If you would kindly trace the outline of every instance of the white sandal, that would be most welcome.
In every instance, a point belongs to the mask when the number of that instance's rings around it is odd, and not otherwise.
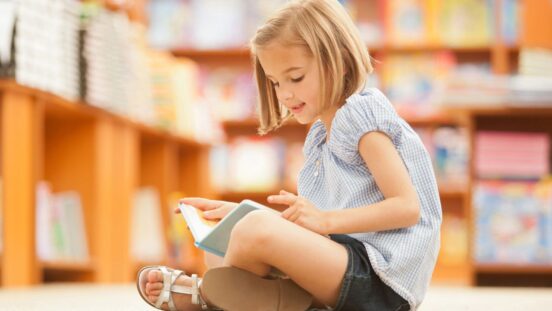
[[[220,310],[219,308],[229,311],[256,311],[260,310],[271,311],[303,311],[308,309],[312,301],[312,296],[290,279],[266,279],[258,276],[248,271],[233,267],[219,267],[208,270],[202,279],[192,274],[192,287],[173,284],[183,272],[163,266],[150,266],[142,268],[138,274],[137,286],[141,297],[150,305],[158,309],[166,302],[171,311],[176,310],[171,293],[190,294],[192,304],[200,305],[203,310]],[[163,277],[163,289],[157,301],[153,304],[148,300],[144,291],[147,280],[147,273],[152,270],[162,271]],[[203,290],[200,292],[201,285]]]
[[[137,287],[140,295],[148,304],[160,310],[163,303],[167,303],[170,311],[177,311],[176,307],[172,298],[172,293],[185,294],[191,295],[191,303],[197,305],[201,305],[202,310],[211,310],[202,298],[199,290],[202,280],[196,274],[192,274],[192,287],[174,284],[180,275],[184,274],[183,271],[174,269],[164,266],[145,266],[138,273]],[[145,286],[147,282],[147,275],[151,270],[156,270],[161,272],[163,276],[163,288],[159,297],[155,303],[149,301],[145,293]]]

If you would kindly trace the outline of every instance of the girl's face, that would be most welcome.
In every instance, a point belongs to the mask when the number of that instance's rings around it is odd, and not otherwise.
[[[303,48],[296,46],[284,46],[274,41],[267,46],[257,51],[257,56],[266,76],[272,83],[276,92],[278,99],[281,104],[285,105],[299,123],[306,124],[316,121],[321,116],[321,109],[319,103],[319,96],[320,90],[319,79],[320,75],[314,58],[308,54]]]

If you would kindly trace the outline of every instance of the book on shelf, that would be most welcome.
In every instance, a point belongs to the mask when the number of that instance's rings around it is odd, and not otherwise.
[[[42,181],[37,184],[36,195],[36,249],[38,258],[45,261],[89,262],[89,253],[83,209],[79,194],[74,191],[69,191],[57,193],[53,193],[50,185],[46,182]]]
[[[442,0],[440,1],[429,1],[433,8],[431,8],[435,15],[435,25],[438,36],[438,41],[448,46],[487,46],[491,44],[491,40],[495,32],[494,23],[494,8],[497,1],[481,0]]]
[[[475,137],[475,150],[474,159],[476,176],[484,178],[505,178],[530,179],[537,180],[547,175],[550,171],[550,139],[548,133],[527,132],[478,131]]]
[[[223,218],[219,221],[215,221],[204,219],[202,211],[190,205],[180,203],[179,207],[194,238],[197,247],[223,258],[227,251],[231,232],[234,227],[244,216],[253,211],[258,210],[263,210],[277,212],[259,203],[249,200],[243,200],[239,205],[232,210]]]
[[[491,1],[469,0],[393,0],[384,2],[383,21],[389,32],[388,43],[394,46],[409,46],[440,45],[452,47],[477,46],[488,46],[495,31],[493,22],[496,3]],[[508,36],[508,40],[515,40],[515,34],[511,28],[518,25],[510,21],[503,26],[503,33]],[[511,3],[507,3],[507,7],[501,8],[509,17],[515,14],[517,7]]]
[[[502,0],[500,24],[500,30],[502,38],[503,43],[509,46],[512,46],[518,43],[519,39],[520,31],[520,12],[521,4],[519,0]]]
[[[480,263],[528,264],[552,264],[552,183],[549,179],[538,182],[530,181],[517,181],[485,180],[476,183],[474,189],[475,231],[474,248],[476,261]]]
[[[415,130],[431,157],[436,177],[440,184],[463,186],[467,185],[468,177],[468,145],[469,139],[466,129],[458,127],[441,127],[434,129],[416,127]]]
[[[244,0],[192,0],[188,1],[150,1],[147,10],[149,21],[148,39],[151,45],[157,48],[166,49],[184,48],[209,50],[239,48],[246,47],[248,38],[252,36],[259,25],[271,14],[283,4],[285,0],[262,1]],[[214,19],[218,22],[213,23]]]
[[[384,59],[385,63],[382,74],[382,83],[384,86],[384,90],[393,104],[401,115],[422,115],[431,114],[435,109],[439,99],[437,96],[443,90],[448,77],[454,70],[457,62],[454,54],[450,52],[435,52],[431,53],[417,53],[405,55],[401,54],[392,54]]]
[[[146,262],[160,262],[166,258],[167,251],[162,219],[161,210],[162,206],[158,190],[153,187],[143,187],[135,192],[131,213],[131,221],[130,225],[131,230],[130,241],[130,255],[136,260]]]
[[[280,138],[271,138],[255,136],[238,136],[231,141],[226,145],[219,145],[211,150],[210,158],[211,178],[218,191],[247,192],[265,192],[272,191],[281,185],[284,178],[284,164],[286,148],[284,141]]]
[[[386,2],[387,7],[385,9],[386,14],[385,19],[387,25],[388,33],[387,39],[390,44],[398,46],[403,45],[419,45],[429,41],[428,34],[428,27],[427,23],[429,19],[423,0],[391,0]]]
[[[204,101],[210,106],[213,111],[214,117],[221,121],[244,120],[250,118],[254,115],[256,102],[255,93],[255,86],[251,72],[242,70],[235,70],[228,68],[221,68],[223,69],[202,70],[200,77],[201,89]]]
[[[468,250],[469,244],[467,220],[463,217],[458,216],[451,213],[444,213],[441,229],[441,247],[439,257],[439,264],[447,266],[456,266],[464,264],[468,261]]]

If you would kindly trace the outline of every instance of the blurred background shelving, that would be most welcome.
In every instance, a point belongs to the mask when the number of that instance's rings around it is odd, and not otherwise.
[[[26,30],[33,27],[33,22],[23,18],[17,21],[19,44],[14,43],[10,62],[0,57],[0,100],[2,211],[3,234],[0,261],[1,286],[12,286],[61,281],[128,282],[142,265],[163,263],[201,273],[205,268],[181,217],[170,212],[181,196],[201,196],[233,201],[249,198],[266,204],[266,196],[282,189],[296,192],[296,175],[302,163],[302,143],[310,128],[292,120],[270,135],[258,137],[255,115],[255,89],[247,40],[264,18],[284,1],[153,0],[107,1],[74,3],[49,8],[52,18],[36,12],[40,7],[24,6],[23,11],[47,23],[61,12],[72,12],[64,21],[66,31],[38,38],[34,47]],[[368,84],[381,88],[416,131],[433,157],[443,207],[442,246],[433,282],[481,285],[550,285],[552,261],[552,229],[539,223],[552,220],[552,206],[513,209],[502,215],[500,207],[514,200],[531,200],[533,188],[549,186],[543,179],[550,174],[551,96],[552,4],[545,0],[416,0],[341,0],[355,20],[373,58],[376,69]],[[477,159],[485,154],[476,142],[484,132],[499,132],[498,141],[513,133],[533,133],[545,135],[528,137],[544,146],[529,157],[549,163],[530,178],[497,174],[484,178],[476,168]],[[84,224],[80,231],[63,223],[61,202],[72,201],[73,217]],[[522,227],[506,238],[492,230],[508,225]],[[524,186],[523,195],[510,193],[508,182]],[[63,42],[46,52],[39,44],[51,41]],[[511,254],[519,249],[539,256],[518,258]],[[68,237],[81,235],[77,243],[87,247],[75,250]],[[531,159],[501,162],[508,169]],[[484,182],[498,182],[498,194]],[[515,153],[516,145],[506,145],[506,154]],[[481,201],[479,195],[494,195],[494,200]],[[516,222],[515,216],[523,215],[525,223]],[[546,190],[543,201],[552,197]]]

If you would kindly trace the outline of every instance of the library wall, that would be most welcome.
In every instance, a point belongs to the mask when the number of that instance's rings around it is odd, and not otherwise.
[[[75,3],[57,1],[58,6],[49,6],[42,1],[27,1],[16,8],[15,1],[3,1],[0,8],[9,28],[0,28],[0,39],[11,44],[0,45],[0,203],[0,233],[0,286],[13,286],[62,281],[67,282],[90,281],[108,283],[132,281],[138,268],[147,264],[165,264],[201,273],[206,269],[181,216],[172,213],[180,197],[197,196],[233,201],[249,198],[265,204],[267,196],[283,189],[296,193],[296,176],[302,164],[302,143],[310,128],[292,120],[276,131],[261,138],[257,133],[255,86],[247,43],[257,26],[284,1],[206,0],[180,1],[147,0],[133,1],[107,1]],[[402,116],[415,129],[432,156],[443,208],[442,245],[433,282],[504,285],[509,282],[548,286],[552,268],[552,212],[552,193],[549,180],[551,159],[552,37],[547,23],[552,20],[552,4],[545,0],[446,1],[352,0],[341,2],[352,16],[374,60],[375,70],[367,84],[382,89]]]

